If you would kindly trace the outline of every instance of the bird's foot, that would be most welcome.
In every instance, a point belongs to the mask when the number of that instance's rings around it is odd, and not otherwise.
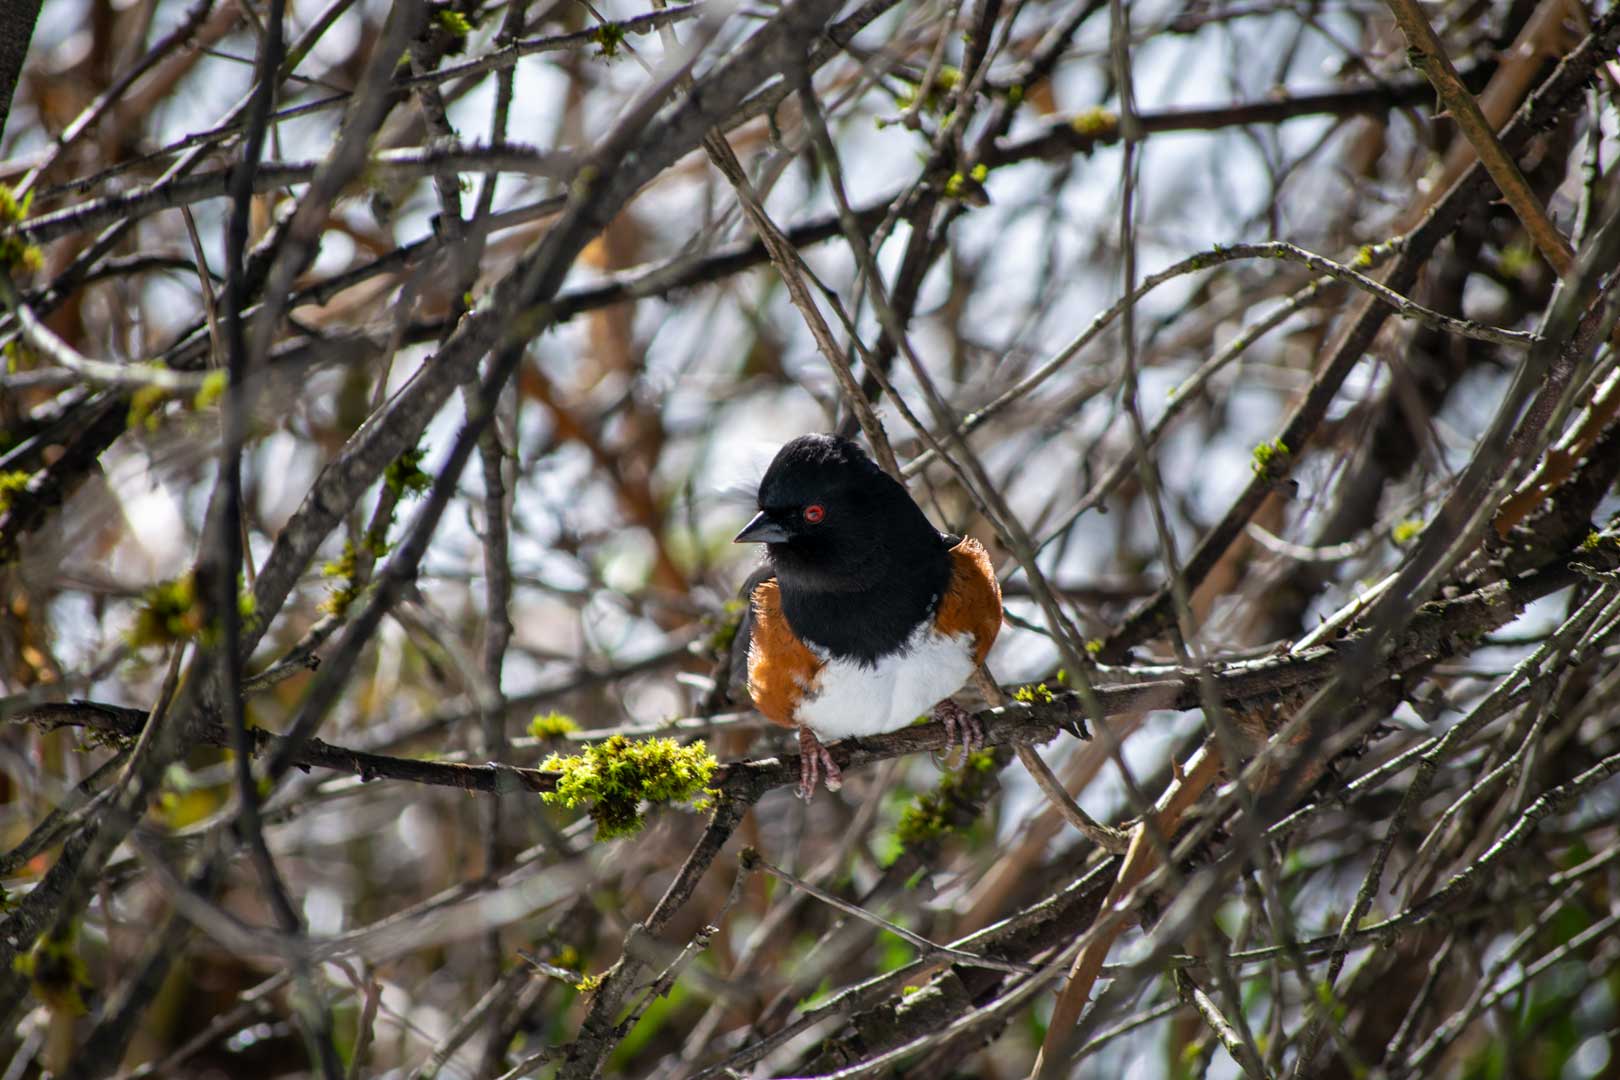
[[[843,781],[841,770],[826,748],[809,728],[802,726],[798,728],[801,754],[801,778],[798,790],[799,797],[808,802],[815,793],[819,773],[824,774],[825,787],[830,791],[837,791],[841,789]]]
[[[984,728],[976,716],[952,699],[948,698],[935,705],[934,716],[944,726],[947,740],[946,747],[947,753],[953,745],[961,744],[965,758],[985,746],[986,739]]]

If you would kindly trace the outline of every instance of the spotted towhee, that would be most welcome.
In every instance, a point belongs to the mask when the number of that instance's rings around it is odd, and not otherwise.
[[[1003,621],[1000,590],[985,549],[974,539],[940,534],[898,481],[882,471],[854,442],[831,435],[805,435],[781,448],[758,487],[758,513],[734,539],[766,545],[766,563],[746,585],[750,601],[738,638],[747,644],[747,688],[757,708],[774,723],[798,728],[802,755],[800,796],[810,798],[822,769],[829,791],[841,787],[841,771],[821,742],[902,729],[929,709],[969,751],[983,742],[983,732],[971,714],[950,699],[988,654]]]

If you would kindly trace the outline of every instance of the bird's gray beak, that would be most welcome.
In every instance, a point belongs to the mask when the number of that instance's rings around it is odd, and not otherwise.
[[[785,543],[790,539],[785,530],[779,525],[769,519],[764,511],[760,511],[734,538],[734,543]]]

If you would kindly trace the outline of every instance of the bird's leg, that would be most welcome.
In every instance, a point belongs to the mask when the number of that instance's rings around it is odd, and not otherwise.
[[[985,746],[985,733],[982,725],[974,714],[949,697],[935,705],[934,715],[944,726],[947,738],[946,750],[958,743],[964,748],[964,758]]]
[[[825,784],[829,791],[838,791],[842,786],[843,780],[841,770],[828,751],[808,727],[800,726],[798,730],[801,754],[801,779],[798,791],[799,798],[809,801],[813,797],[817,785],[818,771],[824,772]]]

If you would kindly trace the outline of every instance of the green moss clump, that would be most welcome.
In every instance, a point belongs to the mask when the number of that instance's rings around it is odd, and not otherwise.
[[[322,570],[323,575],[337,582],[319,608],[323,613],[341,618],[364,591],[365,585],[361,556],[368,555],[372,563],[385,557],[392,548],[387,535],[397,515],[397,504],[399,499],[425,491],[431,483],[431,477],[418,466],[424,451],[414,449],[404,453],[385,469],[384,486],[395,498],[387,507],[386,520],[375,522],[359,539],[359,546],[347,539],[339,557],[324,563]]]
[[[946,772],[935,789],[918,795],[915,800],[903,809],[896,826],[896,838],[903,848],[913,849],[934,841],[959,829],[953,818],[953,812],[963,799],[962,789],[971,779],[971,774],[989,772],[995,768],[995,757],[989,750],[969,754],[962,770]]]
[[[226,372],[222,369],[217,369],[208,373],[193,399],[193,409],[203,410],[217,403],[223,395],[228,381]]]
[[[1533,271],[1538,261],[1536,250],[1524,240],[1520,239],[1509,244],[1502,249],[1499,265],[1503,275],[1518,278]]]
[[[435,21],[439,28],[451,36],[458,38],[464,38],[472,31],[472,25],[465,14],[452,10],[440,10],[434,15]]]
[[[27,217],[32,196],[32,191],[19,201],[9,186],[0,184],[0,271],[8,272],[17,269],[32,272],[39,270],[43,265],[43,256],[39,247],[29,243],[13,228]]]
[[[143,592],[141,605],[137,610],[134,624],[127,636],[129,644],[136,648],[152,645],[166,645],[201,637],[207,643],[218,634],[211,634],[205,622],[205,607],[198,591],[194,573],[187,573],[181,577],[152,586]],[[244,621],[251,620],[257,607],[251,593],[239,592],[238,610]]]
[[[319,607],[323,612],[341,618],[361,592],[361,586],[358,580],[358,552],[351,541],[345,541],[343,552],[338,558],[324,563],[322,570],[323,576],[339,581]]]
[[[145,385],[131,391],[127,416],[127,426],[131,431],[140,428],[155,432],[159,427],[161,407],[169,400],[169,394],[161,387],[154,385]]]
[[[904,848],[914,848],[928,843],[953,831],[954,827],[948,816],[948,797],[938,789],[918,795],[915,801],[903,809],[896,827],[896,837]]]
[[[580,730],[578,723],[569,716],[553,711],[543,714],[538,714],[531,719],[528,729],[530,735],[536,738],[560,738]]]
[[[599,47],[598,57],[612,59],[616,57],[620,48],[626,37],[626,32],[621,25],[614,23],[604,23],[597,27],[592,35],[592,39]]]
[[[83,1016],[88,1012],[82,992],[93,987],[86,964],[79,952],[79,927],[76,920],[60,930],[53,930],[42,936],[32,950],[15,958],[12,965],[15,972],[28,978],[32,993],[56,1015]]]
[[[949,177],[945,185],[945,194],[949,197],[977,206],[987,205],[989,201],[988,194],[984,187],[984,182],[988,175],[988,167],[981,163],[972,167],[967,174],[956,172]]]
[[[345,541],[342,553],[338,558],[326,562],[322,569],[323,576],[334,579],[337,583],[319,607],[325,613],[341,618],[363,591],[360,570],[360,551],[352,541]],[[380,530],[369,530],[360,538],[363,548],[374,560],[384,557],[392,546]]]
[[[3,350],[6,374],[14,374],[27,370],[33,370],[41,366],[37,353],[24,341],[19,336],[6,343]]]
[[[10,471],[0,472],[0,513],[4,513],[9,507],[11,500],[16,493],[25,490],[32,474],[25,470]]]
[[[1015,700],[1027,704],[1032,704],[1037,702],[1050,703],[1055,700],[1055,696],[1044,681],[1040,683],[1021,686],[1015,690],[1013,696]]]
[[[352,541],[346,540],[344,546],[342,554],[337,558],[324,563],[322,569],[322,576],[330,578],[348,577],[355,574],[359,553]]]
[[[181,577],[152,586],[143,592],[141,605],[136,614],[135,623],[128,636],[129,642],[133,647],[170,644],[191,639],[202,630],[204,622],[203,611],[197,593],[194,574],[189,573]]]
[[[27,217],[32,197],[31,192],[19,200],[9,185],[0,184],[0,226],[10,226],[18,223]]]
[[[1391,539],[1397,545],[1405,545],[1417,536],[1421,531],[1424,525],[1423,521],[1419,519],[1406,519],[1395,525],[1391,531]]]
[[[1071,120],[1069,125],[1073,131],[1082,136],[1097,138],[1109,138],[1117,134],[1118,126],[1117,114],[1099,107],[1094,107],[1077,113]]]
[[[1291,452],[1288,446],[1279,439],[1256,445],[1252,452],[1251,468],[1257,476],[1279,478],[1287,473],[1291,457]]]
[[[320,613],[338,618],[344,617],[349,609],[362,593],[364,589],[351,579],[332,589],[318,607]]]
[[[705,809],[717,792],[706,786],[718,763],[701,740],[683,748],[674,738],[659,738],[633,741],[619,734],[597,744],[587,746],[582,754],[566,756],[553,754],[542,763],[541,769],[560,773],[556,789],[541,796],[547,803],[573,807],[586,802],[599,839],[612,839],[637,833],[645,825],[640,810],[640,803],[692,802],[697,809]]]
[[[431,487],[432,477],[419,467],[426,450],[417,447],[403,453],[386,467],[384,474],[384,485],[399,498],[424,494]]]
[[[949,96],[961,81],[961,70],[951,65],[943,65],[936,74],[921,105],[922,111],[938,114],[945,106]],[[921,83],[913,83],[911,91],[896,95],[896,103],[903,109],[910,109],[917,99],[916,88]]]

